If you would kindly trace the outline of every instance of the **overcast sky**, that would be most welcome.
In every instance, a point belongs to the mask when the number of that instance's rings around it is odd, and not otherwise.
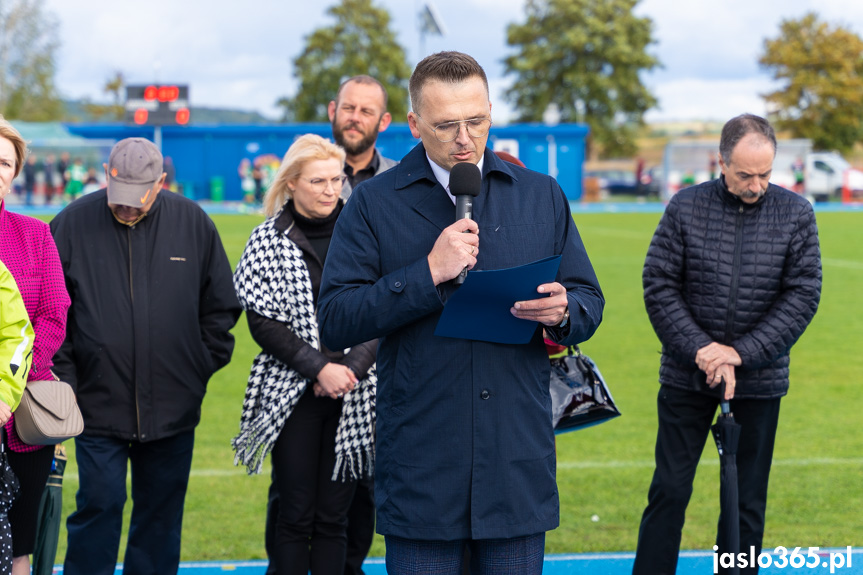
[[[57,17],[60,23],[57,84],[64,97],[88,97],[98,102],[108,100],[101,88],[114,71],[122,71],[128,83],[171,82],[189,84],[192,105],[257,110],[270,117],[278,116],[274,103],[279,97],[294,95],[296,88],[291,62],[303,49],[304,38],[317,28],[333,23],[325,10],[337,0],[150,0],[144,4],[121,0],[46,0],[46,9]],[[760,95],[772,89],[770,78],[756,64],[765,38],[776,38],[781,19],[798,18],[812,10],[832,24],[842,24],[863,36],[863,2],[851,0],[641,0],[635,12],[653,19],[656,43],[648,49],[662,61],[662,68],[644,76],[644,81],[660,101],[660,108],[649,111],[647,121],[678,120],[725,120],[741,112],[765,113]],[[426,37],[423,56],[441,50],[460,50],[475,56],[489,76],[495,120],[507,118],[510,108],[500,95],[512,79],[504,77],[501,59],[510,52],[504,36],[507,23],[524,21],[524,0],[432,0],[448,32],[444,37]],[[416,16],[424,2],[417,0],[373,0],[388,10],[412,66],[421,56]]]

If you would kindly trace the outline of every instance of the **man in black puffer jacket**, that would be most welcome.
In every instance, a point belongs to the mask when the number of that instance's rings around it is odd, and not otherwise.
[[[811,321],[819,304],[822,274],[816,222],[812,206],[798,194],[768,183],[776,150],[775,132],[767,121],[751,114],[732,118],[723,128],[720,144],[721,178],[679,192],[670,202],[650,244],[643,272],[644,297],[649,318],[662,344],[658,405],[659,427],[656,445],[656,467],[640,529],[634,575],[675,573],[687,503],[691,495],[694,476],[720,397],[724,394],[742,430],[738,454],[741,551],[754,547],[757,558],[762,546],[768,481],[781,398],[789,387],[789,351]]]

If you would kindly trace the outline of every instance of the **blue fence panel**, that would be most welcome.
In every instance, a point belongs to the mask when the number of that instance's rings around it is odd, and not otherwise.
[[[176,181],[192,184],[197,199],[209,199],[212,178],[221,178],[224,183],[224,200],[240,201],[243,196],[238,168],[243,158],[251,160],[264,154],[272,154],[281,158],[295,139],[304,133],[315,133],[325,137],[331,137],[330,124],[316,124],[166,126],[161,129],[163,155],[172,159],[176,170]],[[585,141],[589,129],[585,125],[567,124],[551,127],[538,124],[514,124],[506,126],[492,126],[489,142],[490,146],[510,147],[506,144],[515,142],[519,158],[531,169],[555,176],[569,199],[575,202],[581,198]],[[129,137],[142,137],[154,139],[154,127],[114,124],[67,124],[67,129],[73,134],[88,138],[120,140]],[[406,124],[394,124],[379,135],[377,145],[383,156],[400,159],[418,143]]]

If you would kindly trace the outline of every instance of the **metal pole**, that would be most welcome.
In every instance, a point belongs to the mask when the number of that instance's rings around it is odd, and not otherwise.
[[[556,179],[558,175],[557,158],[557,147],[555,139],[553,135],[547,135],[548,147],[548,175]]]
[[[422,9],[419,0],[414,0],[413,4],[414,8],[414,18],[416,19],[416,23],[418,35],[418,52],[414,66],[423,58],[424,52],[424,37],[422,17],[421,13]]]

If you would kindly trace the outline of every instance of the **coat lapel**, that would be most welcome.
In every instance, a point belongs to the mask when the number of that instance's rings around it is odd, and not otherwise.
[[[445,190],[439,183],[435,184],[417,195],[417,200],[413,207],[420,215],[442,230],[453,223],[455,219],[455,207]]]
[[[442,230],[453,223],[455,218],[455,206],[444,189],[437,180],[428,162],[424,148],[420,143],[404,157],[400,164],[396,168],[398,172],[396,178],[396,194],[406,194],[404,202],[435,226]]]

